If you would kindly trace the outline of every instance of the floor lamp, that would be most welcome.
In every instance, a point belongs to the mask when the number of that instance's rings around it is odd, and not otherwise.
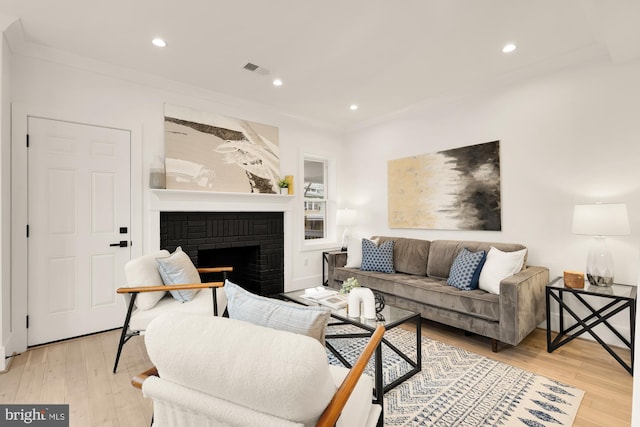
[[[614,279],[614,265],[612,256],[605,243],[606,236],[626,235],[630,234],[630,230],[627,212],[626,203],[596,203],[594,204],[583,204],[575,205],[574,209],[572,230],[573,234],[590,235],[595,239],[588,255],[586,272],[589,283],[598,286],[611,286]]]

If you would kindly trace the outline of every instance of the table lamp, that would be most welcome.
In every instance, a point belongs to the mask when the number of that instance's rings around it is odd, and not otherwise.
[[[589,235],[594,238],[594,243],[590,249],[587,260],[586,272],[589,283],[598,286],[611,286],[614,278],[614,266],[613,259],[605,243],[605,236],[630,235],[630,230],[627,212],[626,203],[595,203],[593,204],[580,204],[574,206],[572,231],[574,234]]]
[[[345,251],[347,250],[348,240],[350,236],[350,232],[348,227],[356,224],[357,212],[351,209],[338,209],[336,215],[336,225],[345,227],[343,232],[342,239],[341,249]]]

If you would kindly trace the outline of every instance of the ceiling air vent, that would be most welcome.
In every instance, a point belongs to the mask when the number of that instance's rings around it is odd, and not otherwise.
[[[243,67],[244,69],[257,74],[264,76],[266,76],[270,74],[270,70],[264,67],[248,62]]]

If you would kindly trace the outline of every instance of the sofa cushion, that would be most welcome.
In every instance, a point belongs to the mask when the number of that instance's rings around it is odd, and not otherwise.
[[[165,285],[193,284],[202,283],[198,271],[187,254],[183,252],[181,247],[177,247],[175,251],[170,256],[157,258],[158,269],[163,281]],[[168,292],[177,300],[181,302],[187,302],[193,299],[199,290],[189,289],[191,290],[172,290]]]
[[[483,290],[498,295],[500,290],[500,282],[504,279],[518,272],[522,269],[526,253],[526,249],[513,252],[504,252],[492,246],[487,254],[487,258],[480,274],[479,288]]]
[[[417,239],[405,238],[399,238],[380,236],[380,244],[390,240],[394,240],[394,269],[398,272],[423,276],[426,275],[427,260],[429,253],[430,241]]]
[[[499,296],[477,289],[468,291],[464,291],[448,285],[445,280],[406,274],[402,273],[389,274],[377,272],[367,272],[341,267],[334,270],[335,280],[344,280],[349,277],[355,277],[363,285],[376,291],[402,299],[414,301],[419,305],[431,306],[476,317],[484,320],[499,321],[500,313]],[[420,310],[417,308],[409,308],[413,310]]]
[[[166,250],[161,250],[153,253],[135,258],[129,261],[125,265],[125,275],[128,287],[155,286],[163,286],[164,283],[158,269],[156,258],[169,256],[171,254]],[[165,295],[166,291],[160,292],[143,292],[138,294],[135,301],[136,307],[140,310],[148,310],[154,307]]]
[[[486,257],[486,251],[472,252],[465,248],[463,248],[453,262],[447,282],[448,285],[453,286],[462,290],[472,290],[478,288],[479,276]]]
[[[330,310],[323,307],[313,307],[264,297],[256,295],[227,280],[224,287],[228,302],[229,317],[259,325],[309,336],[324,344],[326,328],[330,317]]]
[[[469,241],[436,240],[431,242],[427,264],[427,276],[442,279],[447,279],[454,260],[458,253],[465,247],[472,252],[476,252],[483,250],[488,253],[492,246],[502,251],[511,252],[526,249],[526,247],[520,244],[500,243]],[[526,264],[526,255],[523,263]]]
[[[385,273],[395,273],[393,262],[393,257],[394,241],[387,241],[377,246],[373,241],[366,239],[362,239],[362,263],[360,269],[363,271],[377,271]]]
[[[478,289],[466,291],[447,285],[446,281],[426,277],[422,278],[415,276],[407,276],[399,278],[394,289],[395,296],[419,302],[423,304],[492,321],[500,321],[500,307],[499,296]]]

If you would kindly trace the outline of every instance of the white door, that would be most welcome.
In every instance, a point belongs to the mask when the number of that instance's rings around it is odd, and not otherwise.
[[[116,288],[124,283],[124,265],[130,258],[130,131],[45,119],[29,117],[28,122],[28,319],[28,346],[114,328],[121,326],[126,312],[123,298],[115,293]],[[113,245],[122,241],[123,247]]]

